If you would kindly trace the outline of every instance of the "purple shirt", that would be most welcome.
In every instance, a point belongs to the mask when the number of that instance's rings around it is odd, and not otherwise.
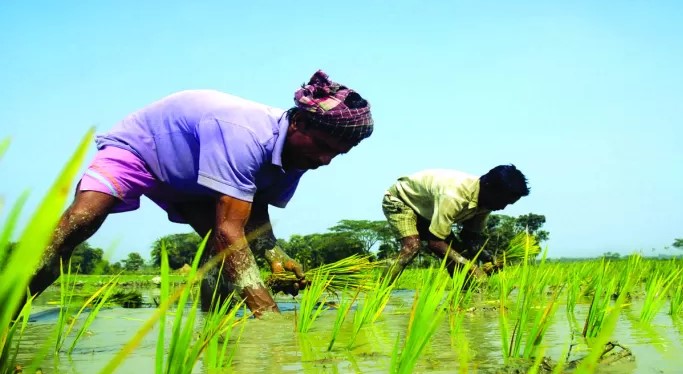
[[[147,165],[154,176],[167,185],[178,195],[192,197],[222,194],[251,202],[256,201],[284,207],[291,199],[304,170],[286,171],[282,168],[281,156],[289,124],[284,111],[214,90],[189,90],[170,95],[130,115],[114,126],[112,130],[96,137],[97,147],[114,146],[129,150],[139,156]]]

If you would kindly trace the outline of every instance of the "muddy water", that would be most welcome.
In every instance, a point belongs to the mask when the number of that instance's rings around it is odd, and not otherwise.
[[[332,352],[326,352],[336,311],[327,311],[314,323],[312,331],[306,334],[295,333],[295,316],[291,311],[296,304],[286,298],[279,301],[284,314],[262,320],[249,320],[245,326],[232,365],[233,372],[243,373],[355,373],[386,373],[397,336],[403,337],[408,321],[408,313],[414,293],[408,291],[395,292],[380,321],[362,330],[351,348],[347,348],[352,325],[349,318],[345,324]],[[446,373],[457,372],[465,363],[470,371],[486,373],[499,371],[503,362],[497,311],[491,309],[487,303],[480,303],[476,311],[467,314],[464,319],[457,349],[452,347],[447,323],[438,331],[422,355],[415,372]],[[683,373],[683,323],[673,320],[662,311],[648,328],[636,322],[639,311],[637,305],[624,311],[615,333],[615,340],[632,350],[636,360],[600,368],[601,373]],[[86,337],[82,338],[73,355],[60,354],[40,364],[44,373],[97,373],[122,347],[154,312],[153,308],[130,309],[112,308],[100,312]],[[44,302],[55,298],[47,292],[35,307],[35,320],[27,327],[18,361],[27,362],[45,341],[50,339],[57,315],[55,306]],[[149,333],[117,371],[121,373],[153,373],[157,330]],[[556,360],[560,359],[571,341],[571,328],[564,312],[564,306],[560,306],[545,339],[546,355]],[[585,317],[586,305],[577,305],[577,317],[579,321]],[[146,300],[151,300],[157,290],[152,290],[143,295]],[[201,373],[207,372],[200,361],[194,372]]]

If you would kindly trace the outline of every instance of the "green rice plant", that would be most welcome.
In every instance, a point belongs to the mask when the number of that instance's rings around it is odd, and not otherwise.
[[[534,361],[532,365],[527,372],[527,374],[535,374],[539,373],[539,368],[540,370],[543,361],[545,352],[545,348],[541,347],[538,351],[537,355],[535,357]]]
[[[473,353],[470,349],[470,345],[467,337],[463,334],[459,334],[458,340],[457,338],[458,343],[456,347],[456,353],[458,358],[459,364],[459,369],[458,371],[462,374],[468,373],[471,360],[473,357]],[[475,373],[477,371],[476,368],[472,368]]]
[[[80,339],[86,332],[103,306],[107,303],[118,285],[118,276],[111,277],[104,285],[100,287],[86,300],[75,314],[71,314],[73,303],[73,297],[75,293],[76,281],[75,275],[71,273],[71,261],[68,262],[66,274],[64,271],[64,264],[60,258],[60,311],[54,331],[55,353],[62,351],[64,344],[73,331],[77,322],[86,309],[89,309],[88,314],[73,338],[71,344],[67,350],[67,354],[71,354],[75,348]]]
[[[193,344],[193,340],[195,333],[195,328],[196,318],[199,307],[199,298],[195,297],[190,308],[186,311],[185,307],[190,296],[192,288],[187,286],[183,290],[178,300],[178,305],[175,311],[175,317],[173,321],[168,351],[163,369],[163,373],[188,373],[192,371],[196,363],[203,348],[195,349],[197,346]],[[192,279],[197,270],[201,256],[206,245],[208,235],[203,241],[198,249],[189,272],[188,273],[188,279]],[[162,247],[161,256],[168,256],[164,247]],[[164,330],[165,326],[161,325],[159,330]],[[166,301],[170,301],[170,297],[165,297]],[[162,368],[157,368],[157,373]]]
[[[24,191],[13,205],[0,230],[0,269],[2,273],[2,281],[0,281],[0,348],[0,369],[4,372],[13,372],[16,358],[16,352],[11,356],[9,352],[13,344],[18,348],[30,311],[31,302],[27,292],[28,285],[35,269],[39,263],[43,252],[51,238],[52,232],[58,221],[67,198],[70,196],[70,186],[79,169],[85,155],[94,130],[90,129],[79,144],[74,153],[26,224],[15,247],[10,251],[10,241],[18,225],[20,214],[28,197],[28,193]],[[0,142],[0,158],[9,147],[9,138]],[[32,360],[39,363],[45,357],[49,349],[44,349]]]
[[[198,261],[205,247],[210,234],[209,232],[198,248],[193,264],[185,277],[185,281],[172,294],[168,293],[155,312],[141,327],[135,334],[105,366],[100,373],[113,373],[125,359],[142,341],[158,321],[165,320],[163,317],[175,302],[182,306],[186,305],[191,290],[203,278],[207,271],[223,261],[227,253],[223,253],[212,257],[198,268]],[[171,345],[166,363],[166,368],[175,372],[180,370],[168,365],[168,362],[185,362],[181,365],[191,371],[192,365],[188,361],[173,357],[183,353],[183,345],[189,342],[187,328],[181,330],[182,317],[178,318],[178,310],[176,310],[176,317],[172,326],[171,343],[176,339],[176,344]],[[163,346],[157,345],[157,372],[164,372],[163,367],[163,359],[164,351]],[[187,320],[197,313],[197,305],[195,301],[189,309]],[[207,345],[205,341],[197,346],[202,348]],[[166,328],[161,324],[160,329]],[[162,358],[158,359],[161,354]]]
[[[234,297],[234,293],[230,295],[224,300],[218,300],[216,296],[217,288],[216,288],[212,297],[212,309],[205,317],[203,327],[197,340],[199,344],[195,344],[193,348],[196,352],[193,360],[197,360],[201,352],[198,348],[206,345],[204,352],[204,362],[209,369],[221,369],[230,366],[239,343],[244,327],[249,316],[242,301],[237,302]],[[233,330],[237,325],[241,325],[237,338],[234,343],[230,346],[230,340]],[[243,310],[243,317],[238,319],[237,314],[241,307]]]
[[[309,285],[302,295],[297,321],[297,330],[301,333],[307,333],[310,329],[312,324],[319,316],[322,312],[328,309],[326,306],[327,296],[323,294],[335,277],[330,278],[328,273],[316,272],[311,280]]]
[[[21,304],[34,270],[38,266],[43,252],[51,239],[53,230],[56,226],[67,198],[70,197],[70,187],[73,180],[76,175],[85,156],[94,131],[90,129],[81,141],[76,150],[51,187],[28,222],[19,238],[16,248],[8,255],[4,255],[2,277],[0,284],[0,315],[0,341],[3,352],[8,342],[7,336],[12,325],[14,314],[22,308]],[[8,221],[2,224],[2,238],[0,252],[6,253],[7,247],[5,239],[11,237],[18,220],[18,213],[26,198],[23,194],[8,216]],[[8,141],[4,140],[0,146],[0,153],[4,153],[8,146]]]
[[[678,279],[678,280],[676,285],[671,287],[671,290],[669,314],[673,316],[676,316],[683,312],[683,277]]]
[[[430,268],[425,276],[422,287],[416,291],[408,325],[406,336],[402,346],[400,346],[398,336],[393,350],[390,369],[390,373],[412,373],[419,357],[445,316],[445,305],[450,302],[452,295],[447,289],[450,282],[447,275],[443,270],[445,266],[445,260],[439,268]]]
[[[215,355],[209,357],[209,361],[216,365],[224,364],[226,359],[225,354],[227,345],[218,351],[216,338],[229,332],[235,324],[237,310],[242,305],[238,303],[232,310],[228,310],[233,305],[233,294],[224,300],[218,300],[216,308],[206,318],[202,329],[197,334],[196,330],[199,298],[195,297],[189,308],[186,307],[194,286],[203,276],[206,270],[220,262],[222,257],[217,255],[199,269],[199,262],[209,236],[207,235],[199,246],[191,267],[186,276],[186,281],[174,294],[170,295],[170,278],[168,264],[168,256],[165,246],[162,246],[161,256],[162,267],[161,271],[162,275],[160,305],[154,315],[144,323],[135,335],[107,365],[102,369],[101,373],[111,373],[117,368],[127,355],[135,349],[142,339],[152,328],[156,322],[160,320],[159,333],[156,354],[156,373],[187,373],[191,372],[202,355],[208,347],[213,347]],[[168,351],[165,352],[166,313],[175,301],[177,306],[172,324]],[[216,292],[214,289],[214,300]]]
[[[499,321],[501,341],[501,345],[503,353],[503,357],[505,358],[506,362],[509,357],[510,345],[510,338],[509,325],[507,315],[507,309],[510,285],[508,281],[508,269],[505,269],[497,274],[499,281]]]
[[[449,313],[449,323],[452,347],[455,347],[463,319],[465,314],[464,310],[467,304],[471,299],[473,290],[476,288],[476,278],[472,277],[470,270],[473,264],[470,261],[466,264],[456,268],[452,276],[452,280],[451,295]]]
[[[2,158],[9,147],[10,143],[10,138],[8,137],[3,139],[0,142],[0,158]]]
[[[521,263],[521,276],[519,280],[519,292],[517,296],[516,307],[517,320],[511,335],[509,344],[503,344],[505,358],[507,363],[509,358],[516,358],[531,359],[537,357],[545,333],[550,324],[556,310],[558,297],[562,290],[561,287],[555,290],[549,302],[542,308],[546,287],[553,274],[553,269],[545,265],[547,253],[547,248],[543,253],[540,263],[536,266],[532,267],[529,262],[529,256],[525,257]],[[501,311],[501,330],[503,330],[503,336],[508,337],[508,329],[505,313]],[[534,244],[533,237],[527,235],[527,253],[532,254]],[[506,300],[508,296],[501,296],[502,305]]]
[[[523,261],[530,261],[536,258],[542,251],[535,237],[528,232],[528,230],[524,230],[515,235],[511,240],[502,256],[497,256],[493,263],[486,263],[481,267],[486,273],[490,273],[496,268],[500,269],[504,266],[519,263]]]
[[[593,295],[582,333],[582,334],[589,342],[599,334],[606,320],[611,302],[612,296],[616,287],[616,279],[609,277],[610,262],[603,260],[601,268],[596,278],[597,280],[594,287]]]
[[[170,269],[168,257],[168,253],[166,248],[166,244],[163,240],[161,244],[160,269],[160,277],[161,275],[159,302],[160,305],[169,305],[170,285]],[[155,368],[156,374],[162,374],[163,368],[165,349],[165,341],[166,311],[165,311],[159,315],[159,329],[156,348],[155,361]]]
[[[407,268],[402,271],[400,277],[396,279],[395,289],[407,289],[414,290],[420,287],[422,283],[424,274],[424,269],[420,268]]]
[[[23,192],[13,206],[8,215],[7,219],[0,232],[0,271],[4,272],[7,264],[10,251],[10,244],[11,237],[16,229],[20,214],[29,196],[28,192]],[[2,207],[2,200],[0,200],[0,210]]]
[[[347,288],[358,288],[362,290],[370,290],[373,270],[377,268],[377,263],[369,262],[369,256],[362,256],[356,254],[330,264],[326,264],[310,270],[304,273],[307,279],[312,279],[322,274],[327,274],[330,281],[326,289],[329,293],[336,293]],[[267,278],[266,283],[269,287],[298,281],[295,275],[290,272],[272,274]]]
[[[678,278],[682,270],[678,269],[678,270],[671,272],[667,275],[659,271],[655,271],[653,275],[647,280],[646,287],[646,293],[640,316],[640,322],[649,323],[651,322],[667,300],[669,290]]]
[[[106,284],[99,288],[83,305],[73,318],[68,330],[67,333],[71,331],[79,317],[84,311],[87,306],[91,308],[88,315],[73,339],[72,343],[67,352],[68,354],[72,353],[81,337],[83,336],[94,320],[103,306],[109,301],[116,288],[118,285],[118,275],[109,280]]]
[[[6,335],[2,335],[2,341],[0,341],[0,373],[6,374],[15,373],[16,361],[23,335],[29,319],[33,299],[31,297],[27,297],[27,301],[23,306],[16,319],[11,325],[7,331]],[[10,344],[15,346],[14,352],[11,353]]]
[[[238,305],[230,306],[232,299],[227,302],[223,302],[211,315],[213,318],[205,323],[205,329],[211,328],[212,329],[220,328],[217,334],[208,333],[205,335],[210,336],[206,350],[204,354],[204,361],[209,369],[221,369],[226,367],[230,367],[241,338],[248,316],[247,310],[241,301]],[[230,339],[234,330],[237,325],[241,326],[234,342],[230,346]],[[243,317],[238,319],[237,313],[240,309],[240,304],[242,305]],[[217,317],[220,321],[214,321]]]
[[[572,329],[576,327],[577,323],[575,315],[575,308],[577,301],[581,298],[582,294],[581,285],[582,276],[580,272],[571,272],[567,280],[567,292],[566,311],[567,319]]]
[[[551,374],[560,374],[564,372],[566,360],[558,360],[558,361],[553,368]],[[568,358],[571,347],[571,337],[569,342],[570,343],[566,345],[561,354],[560,357],[564,357]]]
[[[640,279],[642,274],[647,274],[650,272],[646,268],[647,264],[642,262],[642,256],[636,253],[634,253],[628,257],[626,264],[626,269],[622,269],[619,273],[617,277],[618,281],[615,287],[614,294],[619,296],[623,291],[622,286],[627,284],[628,280],[631,278],[635,280],[636,284]]]
[[[593,339],[592,344],[589,345],[590,349],[589,353],[580,363],[574,372],[578,374],[589,373],[595,373],[598,362],[604,353],[604,348],[610,340],[618,322],[621,311],[626,304],[627,293],[633,288],[636,278],[627,277],[625,282],[618,297],[606,318],[604,323],[597,336]]]
[[[68,322],[70,318],[70,313],[72,306],[72,299],[75,292],[76,283],[71,271],[71,260],[68,261],[66,274],[64,271],[64,265],[62,260],[60,257],[60,278],[61,280],[59,284],[60,288],[60,311],[58,317],[56,326],[54,331],[55,335],[55,345],[54,352],[56,353],[60,351],[68,335],[67,328]]]
[[[558,303],[557,301],[562,289],[555,290],[542,312],[536,312],[532,324],[525,334],[526,338],[524,349],[522,356],[524,358],[535,358],[538,360],[542,358],[543,353],[539,351],[540,345],[547,330],[551,323],[551,320],[556,310]]]
[[[372,286],[369,290],[365,291],[363,299],[358,304],[354,314],[353,327],[348,345],[348,349],[352,347],[358,334],[363,327],[370,323],[374,323],[379,317],[386,306],[397,281],[401,276],[391,281],[391,277],[384,277],[380,274],[377,274]]]
[[[338,306],[335,320],[332,331],[332,335],[329,343],[327,349],[328,352],[331,351],[341,330],[341,328],[352,306],[359,294],[361,290],[357,289],[353,297],[349,299],[349,295],[344,291],[340,293]]]

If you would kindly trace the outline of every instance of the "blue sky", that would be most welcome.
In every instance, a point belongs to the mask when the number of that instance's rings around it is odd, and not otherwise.
[[[393,1],[350,1],[317,3],[222,1],[4,2],[0,3],[0,138],[12,137],[11,148],[0,163],[0,194],[11,204],[24,189],[32,190],[27,210],[33,209],[90,125],[102,133],[130,112],[177,90],[209,87],[282,108],[291,107],[293,91],[320,67],[334,79],[357,90],[372,103],[376,127],[373,136],[331,165],[307,174],[287,209],[270,209],[277,236],[323,232],[341,219],[384,219],[380,205],[383,192],[398,176],[428,168],[452,168],[479,175],[499,164],[513,163],[527,175],[533,192],[502,213],[516,216],[530,212],[546,215],[550,256],[593,256],[607,251],[660,253],[678,237],[683,237],[683,129],[683,50],[680,2],[533,2]],[[190,231],[189,226],[168,223],[163,212],[147,199],[138,212],[112,215],[90,242],[105,249],[117,243],[111,255],[116,260],[135,250],[148,257],[150,244],[161,235]]]

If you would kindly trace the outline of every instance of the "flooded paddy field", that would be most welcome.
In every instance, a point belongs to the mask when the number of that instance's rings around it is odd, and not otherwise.
[[[395,342],[405,338],[415,294],[414,290],[394,290],[379,319],[363,327],[350,345],[353,329],[353,314],[357,312],[357,303],[352,307],[331,351],[328,351],[337,312],[334,307],[323,312],[307,333],[296,332],[298,301],[291,298],[280,298],[278,302],[283,313],[262,319],[246,319],[233,329],[228,345],[235,348],[230,365],[221,369],[210,369],[200,358],[192,372],[287,373],[389,373]],[[485,373],[526,372],[527,368],[518,368],[509,363],[506,367],[502,345],[499,302],[475,295],[462,312],[462,321],[457,335],[451,334],[448,317],[442,320],[418,359],[413,372],[436,373],[475,372]],[[664,306],[650,323],[644,324],[639,321],[643,301],[635,300],[623,308],[611,338],[630,351],[631,355],[613,363],[598,365],[596,373],[677,373],[683,366],[683,322],[667,314],[668,306]],[[156,311],[155,301],[159,296],[159,289],[148,288],[141,290],[143,308],[107,307],[101,310],[71,354],[50,355],[38,365],[44,373],[99,373],[116,355]],[[35,302],[31,321],[27,326],[22,339],[17,362],[29,362],[52,337],[59,313],[58,288],[53,287]],[[574,323],[567,319],[566,304],[560,304],[543,338],[543,355],[556,362],[564,359],[571,343],[577,341],[590,306],[588,298],[577,302]],[[158,330],[157,323],[115,371],[123,373],[154,373]],[[587,353],[577,345],[569,356],[577,357]],[[514,310],[509,312],[511,321],[516,319]],[[197,322],[197,330],[203,321],[201,313]],[[171,334],[171,326],[166,325],[167,332]]]

